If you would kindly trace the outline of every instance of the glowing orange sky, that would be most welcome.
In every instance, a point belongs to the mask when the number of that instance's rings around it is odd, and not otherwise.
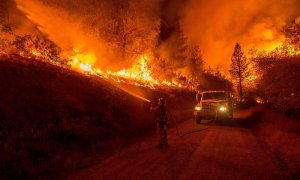
[[[225,72],[229,68],[230,60],[233,49],[236,42],[240,43],[245,54],[251,47],[255,47],[259,49],[263,49],[267,51],[273,50],[276,46],[280,44],[283,39],[282,35],[280,33],[281,28],[287,23],[300,16],[300,0],[284,0],[280,1],[276,0],[242,0],[212,0],[208,1],[200,0],[190,0],[185,10],[185,16],[181,21],[184,31],[189,38],[199,44],[201,48],[207,64],[213,67],[218,67]]]

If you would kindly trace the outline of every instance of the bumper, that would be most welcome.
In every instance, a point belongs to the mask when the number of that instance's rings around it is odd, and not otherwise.
[[[221,110],[215,111],[217,110],[213,111],[207,111],[204,110],[200,111],[194,111],[194,113],[193,113],[196,119],[208,118],[212,119],[210,118],[214,118],[217,117],[218,119],[225,118],[229,118],[231,117],[229,112],[227,111],[219,111]]]

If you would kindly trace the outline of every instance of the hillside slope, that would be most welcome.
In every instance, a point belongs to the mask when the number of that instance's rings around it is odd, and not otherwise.
[[[0,178],[7,177],[15,178],[20,177],[42,176],[47,172],[57,173],[63,170],[69,171],[95,163],[92,157],[104,155],[110,151],[124,146],[138,137],[151,133],[155,126],[153,115],[148,111],[149,103],[134,97],[117,88],[108,81],[100,78],[87,76],[73,71],[33,60],[27,61],[19,57],[1,57],[0,62],[0,144]],[[193,93],[175,90],[159,91],[124,84],[125,88],[129,89],[151,99],[162,96],[168,99],[169,105],[178,112],[175,116],[183,119],[191,114],[193,102]]]

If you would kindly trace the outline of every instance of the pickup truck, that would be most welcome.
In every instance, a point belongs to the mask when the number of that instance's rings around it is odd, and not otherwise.
[[[199,92],[196,94],[196,98],[197,104],[194,109],[194,114],[196,122],[197,123],[201,123],[202,120],[231,120],[233,116],[232,99],[232,97],[230,93],[225,91],[202,91],[204,92]]]

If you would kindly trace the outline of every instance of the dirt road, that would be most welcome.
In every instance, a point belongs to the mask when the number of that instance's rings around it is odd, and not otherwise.
[[[242,126],[238,121],[242,121],[241,117],[245,116],[250,113],[241,113],[234,115],[240,119],[230,125],[226,125],[214,124],[205,130],[187,135],[181,138],[176,135],[176,129],[172,127],[169,131],[169,141],[170,147],[162,150],[154,149],[156,142],[155,138],[151,138],[128,148],[103,161],[99,164],[76,173],[69,177],[71,179],[282,179],[283,177],[277,162],[260,141],[254,136],[250,130]],[[181,133],[199,129],[205,129],[207,124],[198,125],[191,119],[179,125]]]

